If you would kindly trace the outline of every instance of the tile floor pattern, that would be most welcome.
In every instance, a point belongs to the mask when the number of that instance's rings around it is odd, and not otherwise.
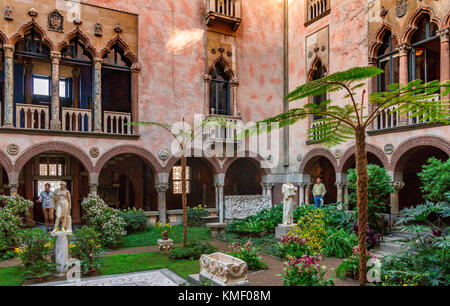
[[[154,270],[142,272],[124,274],[107,276],[98,277],[82,280],[79,282],[66,282],[68,281],[61,282],[42,284],[48,286],[178,286],[186,281],[174,273],[167,269],[161,269],[159,270]]]

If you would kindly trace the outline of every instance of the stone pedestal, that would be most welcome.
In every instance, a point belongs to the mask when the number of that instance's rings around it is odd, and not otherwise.
[[[211,229],[211,236],[214,238],[218,237],[219,235],[223,233],[225,228],[227,224],[226,223],[222,223],[218,222],[220,223],[208,223],[207,222],[206,227]]]
[[[275,228],[275,237],[277,240],[281,240],[283,235],[285,235],[292,230],[295,226],[295,224],[287,225],[281,224]]]
[[[51,236],[56,237],[55,250],[55,255],[56,269],[58,273],[59,274],[63,274],[67,272],[68,268],[67,263],[68,265],[68,259],[69,255],[68,248],[68,241],[67,237],[68,235],[72,235],[72,231],[61,231],[59,232],[53,232],[52,231]]]
[[[199,282],[203,279],[207,279],[211,281],[214,286],[248,286],[247,269],[247,264],[240,259],[223,253],[219,252],[207,255],[205,254],[200,257],[200,265]]]
[[[162,239],[158,239],[157,242],[158,245],[160,249],[161,254],[162,253],[169,253],[173,247],[173,240],[171,239],[164,240]]]

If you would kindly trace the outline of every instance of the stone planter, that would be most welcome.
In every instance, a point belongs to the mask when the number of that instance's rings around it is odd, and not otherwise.
[[[247,270],[247,264],[242,260],[223,253],[218,252],[207,255],[205,254],[200,257],[200,278],[205,278],[211,280],[215,285],[224,286],[241,286],[248,285]]]
[[[173,247],[173,240],[171,239],[158,239],[157,242],[158,245],[161,253],[169,253]]]

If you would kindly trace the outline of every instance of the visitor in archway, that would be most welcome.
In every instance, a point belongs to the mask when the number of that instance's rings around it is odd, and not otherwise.
[[[320,177],[317,177],[316,182],[316,184],[314,184],[312,192],[314,197],[314,203],[316,208],[320,208],[323,206],[324,202],[323,198],[326,193],[326,189],[324,184],[322,182]]]
[[[42,191],[37,202],[42,204],[42,209],[45,221],[46,230],[51,232],[54,219],[54,209],[52,195],[53,197],[53,192],[50,190],[51,186],[49,183],[46,183],[44,187],[45,189],[46,190]]]

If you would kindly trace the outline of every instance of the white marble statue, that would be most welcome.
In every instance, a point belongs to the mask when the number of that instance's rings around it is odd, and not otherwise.
[[[283,225],[287,226],[293,224],[294,201],[294,198],[297,191],[297,189],[293,184],[289,183],[285,183],[282,187],[283,199]]]
[[[67,189],[67,182],[61,182],[61,188],[53,193],[53,200],[55,211],[56,218],[55,225],[53,232],[56,232],[58,229],[59,223],[61,223],[62,231],[72,231],[71,208],[71,197],[70,193]]]

